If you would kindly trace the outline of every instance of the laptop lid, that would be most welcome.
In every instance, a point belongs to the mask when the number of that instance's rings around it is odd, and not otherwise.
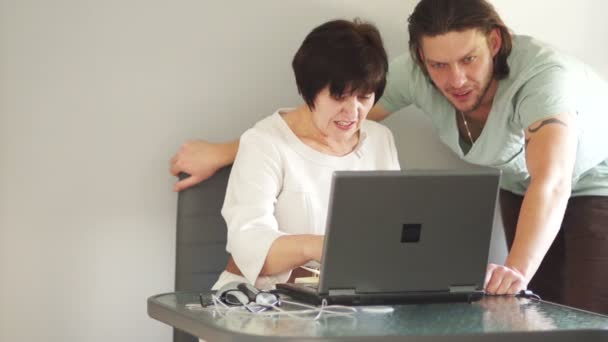
[[[421,292],[446,292],[471,291],[482,288],[487,266],[491,234],[499,183],[500,170],[484,169],[474,170],[356,171],[340,171],[334,173],[332,184],[318,294],[359,294]]]

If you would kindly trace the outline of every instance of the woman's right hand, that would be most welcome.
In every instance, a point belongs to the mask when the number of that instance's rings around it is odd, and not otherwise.
[[[274,240],[267,254],[266,259],[259,275],[273,275],[279,273],[285,272],[306,264],[312,260],[320,262],[323,250],[324,235],[302,234],[291,235],[289,234],[281,236]]]
[[[171,165],[170,172],[177,177],[182,172],[191,175],[175,183],[174,191],[180,191],[195,185],[207,179],[220,169],[233,162],[238,142],[232,142],[224,144],[218,144],[200,140],[191,140],[183,144],[171,160]]]
[[[309,238],[310,240],[304,245],[305,251],[305,255],[309,256],[309,259],[314,261],[321,262],[322,253],[323,251],[324,237],[323,235],[310,235]]]

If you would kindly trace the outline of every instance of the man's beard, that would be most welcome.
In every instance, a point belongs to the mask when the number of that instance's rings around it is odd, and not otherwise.
[[[494,66],[492,63],[490,71],[489,72],[489,76],[481,92],[479,97],[476,100],[476,101],[470,109],[461,111],[457,108],[453,102],[452,101],[452,106],[458,111],[462,112],[463,114],[467,114],[473,112],[478,109],[482,104],[484,100],[484,99],[488,92],[493,82],[494,78]]]
[[[473,112],[479,108],[481,106],[484,99],[488,92],[490,87],[492,84],[492,77],[490,77],[485,86],[481,92],[480,96],[477,97],[476,101],[470,109],[465,110],[461,111],[465,114]],[[460,111],[456,106],[452,103],[456,110]]]

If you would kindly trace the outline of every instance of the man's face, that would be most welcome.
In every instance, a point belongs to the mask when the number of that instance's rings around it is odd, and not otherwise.
[[[452,31],[445,34],[432,37],[424,35],[421,42],[421,56],[432,80],[436,86],[458,111],[465,112],[473,112],[485,103],[490,103],[494,95],[488,92],[493,81],[493,58],[499,51],[501,42],[499,32],[495,29],[487,37],[481,31],[474,29],[462,31]]]

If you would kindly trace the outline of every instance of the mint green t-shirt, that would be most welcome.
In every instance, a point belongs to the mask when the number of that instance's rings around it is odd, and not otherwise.
[[[441,141],[451,148],[459,157],[470,163],[498,168],[504,171],[500,187],[523,196],[527,188],[530,176],[527,170],[525,156],[525,129],[533,123],[544,118],[563,113],[572,113],[576,116],[578,132],[578,145],[572,183],[572,196],[595,195],[608,196],[608,88],[608,84],[583,63],[560,53],[527,36],[514,36],[512,52],[508,59],[510,70],[509,77],[499,81],[492,107],[482,133],[472,146],[460,138],[456,122],[455,109],[445,97],[435,88],[408,54],[402,55],[390,63],[387,86],[379,104],[392,113],[413,103],[430,117]]]

